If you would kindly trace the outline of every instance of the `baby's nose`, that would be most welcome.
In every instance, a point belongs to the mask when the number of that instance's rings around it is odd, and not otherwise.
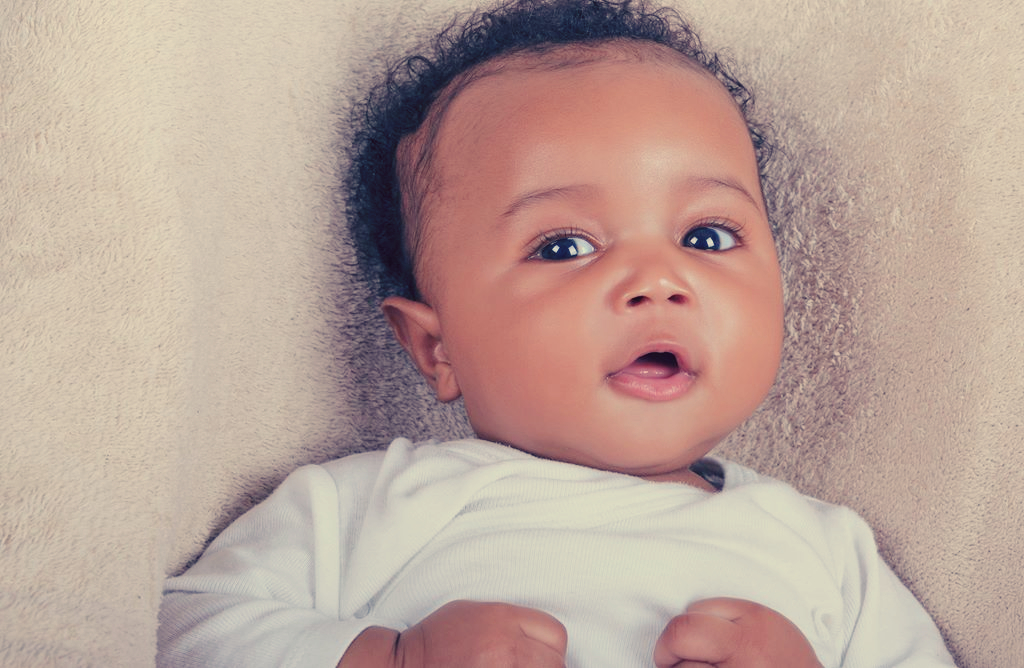
[[[670,253],[651,251],[634,253],[630,258],[624,258],[625,273],[618,287],[618,294],[616,300],[622,309],[631,310],[647,306],[662,304],[685,305],[692,297],[691,290],[684,276],[678,251]]]
[[[638,283],[623,295],[623,300],[627,308],[634,308],[646,305],[667,302],[681,305],[686,303],[689,299],[687,289],[681,285],[682,281],[673,280],[673,277],[665,276],[656,277],[652,276],[647,280]]]

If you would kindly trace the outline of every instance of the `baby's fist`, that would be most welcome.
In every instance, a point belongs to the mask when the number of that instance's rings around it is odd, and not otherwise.
[[[401,667],[449,668],[564,668],[567,638],[564,626],[550,615],[537,610],[499,603],[485,603],[469,601],[455,601],[442,607],[400,635],[396,648]]]
[[[699,601],[688,607],[685,613],[672,619],[664,630],[655,647],[655,663],[658,668],[694,667],[737,668],[822,668],[812,648],[798,628],[781,614],[759,604],[739,599],[717,598]]]

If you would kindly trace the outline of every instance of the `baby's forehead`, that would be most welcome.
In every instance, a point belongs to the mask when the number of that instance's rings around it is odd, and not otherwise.
[[[478,64],[455,77],[439,94],[431,105],[421,126],[399,142],[396,159],[403,204],[403,217],[409,227],[422,223],[422,210],[431,194],[439,188],[439,170],[443,168],[445,157],[438,154],[438,140],[450,117],[453,104],[469,90],[497,77],[563,71],[570,73],[575,69],[614,64],[647,65],[654,67],[679,67],[707,78],[728,95],[725,89],[709,71],[686,55],[659,43],[634,39],[613,39],[597,42],[546,45],[499,56]]]

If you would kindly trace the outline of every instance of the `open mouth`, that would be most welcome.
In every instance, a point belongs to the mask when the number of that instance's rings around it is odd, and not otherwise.
[[[608,376],[608,383],[617,390],[633,397],[650,401],[665,401],[677,398],[685,394],[693,384],[696,376],[687,367],[685,362],[678,353],[669,351],[659,351],[655,350],[641,355],[622,368]]]

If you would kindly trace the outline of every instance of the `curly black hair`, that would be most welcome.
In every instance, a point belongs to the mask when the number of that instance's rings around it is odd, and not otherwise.
[[[476,12],[461,20],[455,20],[440,32],[424,53],[408,56],[392,66],[354,111],[349,167],[345,180],[348,223],[360,267],[382,296],[395,294],[415,299],[419,296],[403,218],[403,198],[398,167],[398,146],[402,139],[420,130],[436,102],[445,106],[453,96],[439,102],[449,85],[481,64],[501,56],[525,53],[540,53],[568,45],[597,45],[614,40],[630,40],[667,46],[717,79],[732,96],[747,124],[759,168],[763,191],[767,191],[766,170],[773,148],[765,126],[753,119],[753,94],[731,74],[718,55],[705,50],[693,29],[671,8],[653,8],[644,0],[508,0],[491,9]]]

